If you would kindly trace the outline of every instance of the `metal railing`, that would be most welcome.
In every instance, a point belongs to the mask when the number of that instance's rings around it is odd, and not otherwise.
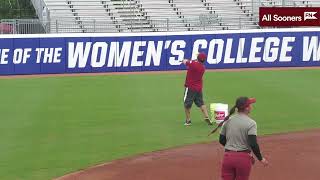
[[[5,19],[0,21],[0,34],[21,34],[44,33],[72,33],[76,32],[83,33],[90,33],[94,32],[98,33],[109,32],[149,32],[172,31],[189,31],[212,30],[243,29],[248,29],[259,28],[258,23],[258,11],[259,7],[272,6],[289,6],[293,7],[302,6],[312,6],[312,3],[308,1],[296,0],[238,0],[232,1],[227,4],[221,1],[216,1],[213,3],[206,3],[207,6],[212,7],[216,5],[217,7],[222,6],[226,7],[229,5],[238,5],[242,9],[244,13],[237,13],[225,11],[213,14],[201,14],[198,16],[188,16],[181,18],[175,18],[165,17],[161,19],[149,16],[143,13],[143,17],[139,16],[142,19],[136,20],[124,20],[119,17],[111,17],[112,21],[107,21],[106,18],[92,17],[83,18],[74,14],[67,18],[59,15],[59,5],[57,9],[51,9],[47,7],[44,0],[31,0],[40,19]],[[139,15],[134,13],[138,10],[139,6],[129,5],[133,8],[131,14],[137,16]],[[227,13],[228,15],[221,16],[221,13]],[[55,16],[49,16],[55,13]],[[120,4],[124,7],[124,3]]]
[[[169,18],[163,19],[151,19],[146,22],[142,21],[138,21],[134,22],[130,21],[125,23],[117,22],[119,23],[110,23],[110,21],[96,20],[95,19],[89,20],[83,20],[79,22],[61,19],[59,21],[58,19],[44,23],[38,19],[4,19],[0,21],[0,24],[4,24],[7,26],[11,27],[11,31],[7,31],[5,32],[0,30],[0,34],[22,34],[45,33],[94,33],[117,32],[155,32],[178,31],[194,31],[213,30],[217,30],[258,28],[259,27],[251,22],[248,22],[247,19],[235,18],[230,18],[227,22],[234,22],[231,24],[227,24],[223,22],[227,20],[214,15],[201,15],[201,16],[190,18],[186,18],[182,20],[173,20]],[[249,27],[248,23],[251,23]]]
[[[46,33],[46,32],[43,27],[43,25],[39,19],[2,19],[0,22],[0,34],[35,34]]]

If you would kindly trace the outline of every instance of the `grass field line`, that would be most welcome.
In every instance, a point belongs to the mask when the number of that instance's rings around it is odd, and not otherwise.
[[[23,75],[5,75],[1,76],[0,74],[0,79],[6,79],[25,78],[36,78],[57,77],[66,77],[87,76],[96,76],[117,75],[124,75],[145,74],[177,74],[184,73],[187,71],[185,70],[172,70],[170,71],[145,71],[125,72],[113,72],[93,73],[81,73],[61,74],[43,74]],[[230,72],[251,71],[263,71],[284,70],[301,70],[316,69],[320,69],[320,66],[314,66],[310,67],[282,67],[252,68],[241,68],[221,69],[208,69],[205,71],[210,72]]]
[[[211,128],[202,122],[201,110],[193,109],[193,126],[187,128],[183,125],[185,117],[182,102],[186,70],[179,71],[158,72],[119,73],[87,74],[78,74],[79,77],[54,77],[56,76],[69,76],[64,74],[46,78],[30,78],[31,76],[23,76],[19,79],[4,79],[1,83],[1,101],[0,110],[2,126],[0,139],[1,152],[0,156],[1,162],[0,179],[7,179],[40,180],[51,179],[95,165],[141,154],[184,145],[216,141],[217,137],[206,137]],[[292,70],[297,68],[263,68],[257,69],[208,70],[204,79],[206,104],[215,103],[233,104],[235,98],[241,95],[254,97],[259,101],[254,106],[252,116],[258,123],[259,135],[263,135],[296,131],[320,127],[318,106],[320,102],[320,97],[315,94],[320,91],[319,79],[320,71],[313,68],[298,68],[303,70]],[[221,71],[240,71],[238,72],[219,72]],[[142,74],[140,75],[121,75],[123,74]]]

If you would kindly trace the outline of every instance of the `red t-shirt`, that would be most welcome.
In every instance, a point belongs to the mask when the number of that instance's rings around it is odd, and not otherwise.
[[[195,60],[196,61],[191,60],[193,61],[188,61],[186,62],[187,70],[187,74],[185,82],[185,87],[190,88],[190,89],[198,92],[202,92],[203,85],[203,81],[202,78],[205,71],[205,66],[201,63],[200,62]]]

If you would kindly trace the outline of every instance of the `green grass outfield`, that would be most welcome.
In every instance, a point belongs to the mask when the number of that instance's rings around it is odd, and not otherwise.
[[[194,108],[192,112],[193,127],[183,127],[184,113],[182,102],[184,87],[185,72],[176,74],[152,74],[101,76],[75,77],[52,77],[40,78],[0,79],[0,117],[1,121],[0,132],[0,180],[43,180],[48,179],[104,162],[141,153],[194,143],[210,142],[218,136],[207,137],[210,128],[203,122],[199,110]],[[256,96],[257,100],[252,116],[257,120],[259,134],[268,134],[293,131],[320,127],[319,115],[320,93],[320,70],[288,70],[286,71],[258,71],[236,72],[207,72],[205,78],[205,99],[207,104],[214,102],[224,102],[233,104],[236,97],[240,95]]]

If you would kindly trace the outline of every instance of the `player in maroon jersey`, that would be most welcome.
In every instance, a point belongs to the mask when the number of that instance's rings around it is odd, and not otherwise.
[[[203,63],[206,61],[207,57],[208,56],[204,53],[199,53],[197,57],[197,60],[184,60],[181,62],[187,66],[187,74],[185,82],[184,104],[186,117],[185,124],[187,126],[191,125],[191,122],[190,113],[193,102],[197,105],[196,106],[200,108],[203,114],[205,122],[209,124],[207,125],[212,125],[212,124],[209,118],[208,112],[203,100],[203,95],[202,91],[203,87],[203,76],[205,71],[205,67]]]

